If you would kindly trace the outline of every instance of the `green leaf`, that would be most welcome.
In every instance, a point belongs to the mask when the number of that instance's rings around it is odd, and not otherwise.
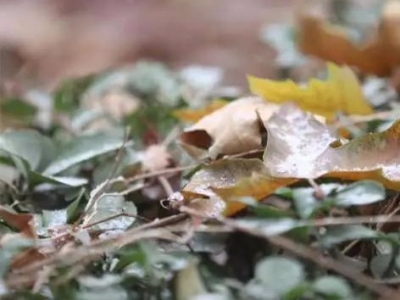
[[[318,201],[314,196],[315,190],[310,187],[306,188],[299,188],[293,189],[292,195],[294,202],[295,207],[298,214],[301,218],[305,219],[310,217],[321,205],[321,201]],[[329,194],[336,189],[341,185],[332,183],[333,184],[323,184],[319,185],[320,188],[325,195]]]
[[[31,169],[36,170],[43,168],[44,164],[54,155],[56,151],[53,143],[51,140],[35,131],[31,130],[20,130],[14,131],[6,132],[0,135],[0,150],[4,150],[9,154],[16,156],[25,160],[29,165]]]
[[[67,213],[65,209],[61,210],[42,210],[41,214],[34,214],[35,229],[39,235],[46,236],[48,235],[48,229],[56,227],[65,225],[67,222]]]
[[[361,225],[348,225],[344,226],[338,226],[332,227],[327,229],[326,233],[321,237],[320,242],[324,247],[330,247],[334,245],[339,244],[346,241],[358,239],[372,239],[381,237],[382,235],[378,232]]]
[[[86,192],[85,188],[81,188],[78,195],[74,201],[67,207],[67,223],[70,224],[77,219],[80,211],[80,204],[82,200],[83,198],[84,200],[85,190]]]
[[[3,114],[12,117],[25,120],[29,120],[34,117],[37,111],[36,107],[28,103],[27,102],[17,98],[10,98],[12,99],[8,99],[5,101],[0,103],[0,109]]]
[[[377,202],[385,199],[385,188],[381,183],[370,180],[362,180],[349,185],[346,187],[340,190],[334,198],[334,204],[342,206],[361,205],[365,205]]]
[[[352,295],[352,291],[348,283],[343,279],[339,277],[327,275],[316,280],[313,285],[314,290],[319,293],[328,296],[337,296],[341,299],[345,300],[347,299],[351,299]]]
[[[56,184],[68,186],[73,187],[79,187],[88,183],[88,179],[79,177],[75,177],[55,176],[48,176],[41,174],[37,172],[31,171],[30,174],[30,182],[32,185],[36,185],[44,183]]]
[[[243,197],[237,200],[240,202],[250,207],[257,217],[264,218],[272,218],[276,219],[283,218],[289,218],[294,216],[293,212],[288,210],[284,210],[278,209],[272,206],[270,206],[260,203],[254,199],[250,197]]]
[[[256,267],[255,272],[255,277],[257,279],[279,295],[283,295],[289,292],[305,280],[305,274],[303,268],[300,263],[294,260],[281,257],[268,257],[259,262]]]
[[[63,82],[59,87],[53,94],[54,100],[54,106],[57,111],[66,112],[70,112],[78,108],[81,98],[83,94],[93,80],[93,76],[86,76],[86,77],[74,79],[69,79]]]
[[[102,133],[86,134],[74,139],[70,144],[66,145],[62,151],[50,165],[45,169],[44,174],[49,175],[53,175],[62,172],[70,167],[93,158],[110,152],[122,147],[123,143],[123,132],[120,130],[111,131]]]
[[[81,276],[77,279],[81,288],[77,299],[81,299],[90,300],[90,299],[97,300],[103,300],[115,299],[128,300],[128,293],[120,284],[122,281],[122,277],[114,274],[105,274],[100,277],[90,276]]]
[[[135,221],[135,217],[131,217],[136,216],[137,212],[136,206],[131,202],[126,202],[123,196],[117,194],[113,194],[103,194],[95,203],[88,213],[84,220],[84,224],[87,225],[113,217],[123,213],[129,214],[130,216],[119,216],[108,221],[99,223],[91,228],[99,230],[123,230],[127,228]]]
[[[381,255],[378,255],[373,257],[370,263],[370,268],[372,275],[376,278],[382,278],[386,271],[388,269],[392,259],[392,254],[385,254]],[[389,274],[392,275],[394,274]]]

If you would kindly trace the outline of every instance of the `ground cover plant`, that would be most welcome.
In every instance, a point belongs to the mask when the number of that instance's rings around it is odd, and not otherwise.
[[[243,72],[247,87],[225,86],[221,69],[194,65],[178,70],[159,61],[141,60],[119,68],[108,69],[85,76],[66,78],[50,90],[38,90],[26,85],[18,91],[10,87],[10,82],[2,83],[0,107],[0,296],[5,299],[146,299],[211,300],[378,299],[387,300],[400,298],[400,199],[400,119],[398,66],[399,60],[400,7],[398,1],[374,2],[367,8],[354,1],[332,1],[330,11],[317,15],[308,5],[294,11],[296,24],[267,26],[259,38],[275,50],[274,67],[276,78],[263,78]]]

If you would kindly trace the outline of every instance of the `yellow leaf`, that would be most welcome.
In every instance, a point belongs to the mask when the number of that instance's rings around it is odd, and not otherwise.
[[[216,99],[209,103],[205,106],[204,107],[195,109],[196,108],[188,108],[178,109],[173,112],[173,115],[179,120],[183,122],[190,123],[194,123],[198,121],[205,116],[215,111],[229,103],[228,101],[221,99]]]
[[[303,87],[290,80],[282,81],[276,81],[248,76],[248,80],[251,92],[267,101],[282,104],[289,101],[293,102],[303,110],[326,117],[329,121],[333,119],[336,112],[340,111],[347,114],[352,114],[365,115],[374,112],[364,98],[357,79],[354,73],[347,67],[339,67],[333,63],[328,63],[328,77],[326,81],[315,79],[311,79],[306,87]]]
[[[277,188],[288,185],[298,180],[297,179],[283,178],[272,178],[267,175],[265,167],[261,160],[255,159],[224,159],[203,167],[203,168],[193,175],[191,179],[181,192],[185,200],[189,202],[193,201],[197,202],[192,204],[196,209],[201,210],[203,214],[223,214],[228,216],[233,214],[246,206],[235,201],[241,197],[248,196],[260,201],[274,192]]]
[[[213,188],[213,191],[222,199],[227,203],[224,213],[226,216],[230,216],[244,208],[245,206],[244,204],[236,201],[243,197],[250,197],[258,201],[262,200],[273,193],[277,189],[281,187],[286,186],[298,181],[298,179],[286,178],[274,178],[266,175],[258,174],[254,174],[250,177],[245,177],[238,180],[236,184],[232,187],[223,187]]]

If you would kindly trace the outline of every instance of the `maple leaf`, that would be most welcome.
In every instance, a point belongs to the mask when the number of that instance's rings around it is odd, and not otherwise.
[[[390,75],[395,67],[400,64],[400,45],[398,37],[399,33],[398,25],[400,20],[399,16],[400,6],[399,1],[387,1],[384,7],[378,27],[377,33],[364,43],[360,45],[356,45],[350,40],[348,35],[343,27],[327,23],[323,16],[308,12],[310,11],[300,13],[298,20],[297,33],[298,47],[303,53],[311,55],[340,64],[346,64],[355,66],[365,73],[371,73],[380,76]]]
[[[357,79],[354,73],[347,67],[339,67],[332,63],[328,63],[328,77],[326,81],[315,79],[311,79],[306,87],[303,87],[290,80],[282,81],[276,81],[248,76],[249,87],[251,92],[269,102],[280,104],[290,101],[294,102],[302,109],[309,112],[326,117],[329,121],[335,117],[336,112],[341,111],[347,114],[354,114],[365,115],[374,112],[364,98]]]
[[[326,126],[320,123],[314,118],[293,105],[285,105],[265,123],[269,137],[263,159],[270,175],[275,177],[302,178],[316,178],[323,176],[336,177],[355,180],[366,179],[373,179],[379,181],[387,187],[400,190],[400,171],[398,167],[400,163],[400,158],[398,154],[400,150],[400,120],[396,122],[386,131],[379,133],[371,133],[336,147],[331,147],[331,144],[335,139]],[[292,124],[299,124],[293,127]]]

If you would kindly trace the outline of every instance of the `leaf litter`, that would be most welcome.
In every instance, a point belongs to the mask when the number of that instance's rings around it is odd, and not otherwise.
[[[400,239],[398,232],[400,218],[397,193],[400,189],[399,156],[399,122],[396,118],[396,94],[389,78],[379,78],[371,89],[371,78],[359,76],[358,72],[390,75],[397,64],[395,51],[380,61],[373,57],[366,67],[366,53],[374,48],[396,49],[393,26],[396,21],[397,4],[388,1],[382,13],[381,27],[365,49],[350,44],[342,30],[327,24],[328,18],[314,19],[304,11],[300,14],[299,39],[293,41],[286,30],[265,40],[275,44],[282,80],[264,79],[248,75],[249,93],[225,93],[220,70],[213,70],[209,79],[198,65],[185,72],[177,72],[159,63],[140,62],[132,66],[70,80],[47,96],[54,104],[49,122],[33,122],[42,108],[28,109],[26,99],[7,98],[1,109],[0,160],[1,173],[0,192],[0,293],[12,298],[29,299],[64,299],[65,292],[73,299],[113,298],[130,299],[397,299]],[[317,73],[308,68],[314,60],[309,54],[327,60]],[[288,77],[296,69],[301,69],[313,79]],[[318,32],[316,43],[309,43],[309,32]],[[282,63],[282,58],[290,53],[291,63]],[[283,33],[287,42],[277,41]],[[343,50],[332,54],[336,46]],[[7,122],[11,116],[19,122]],[[346,51],[338,46],[346,44]]]

